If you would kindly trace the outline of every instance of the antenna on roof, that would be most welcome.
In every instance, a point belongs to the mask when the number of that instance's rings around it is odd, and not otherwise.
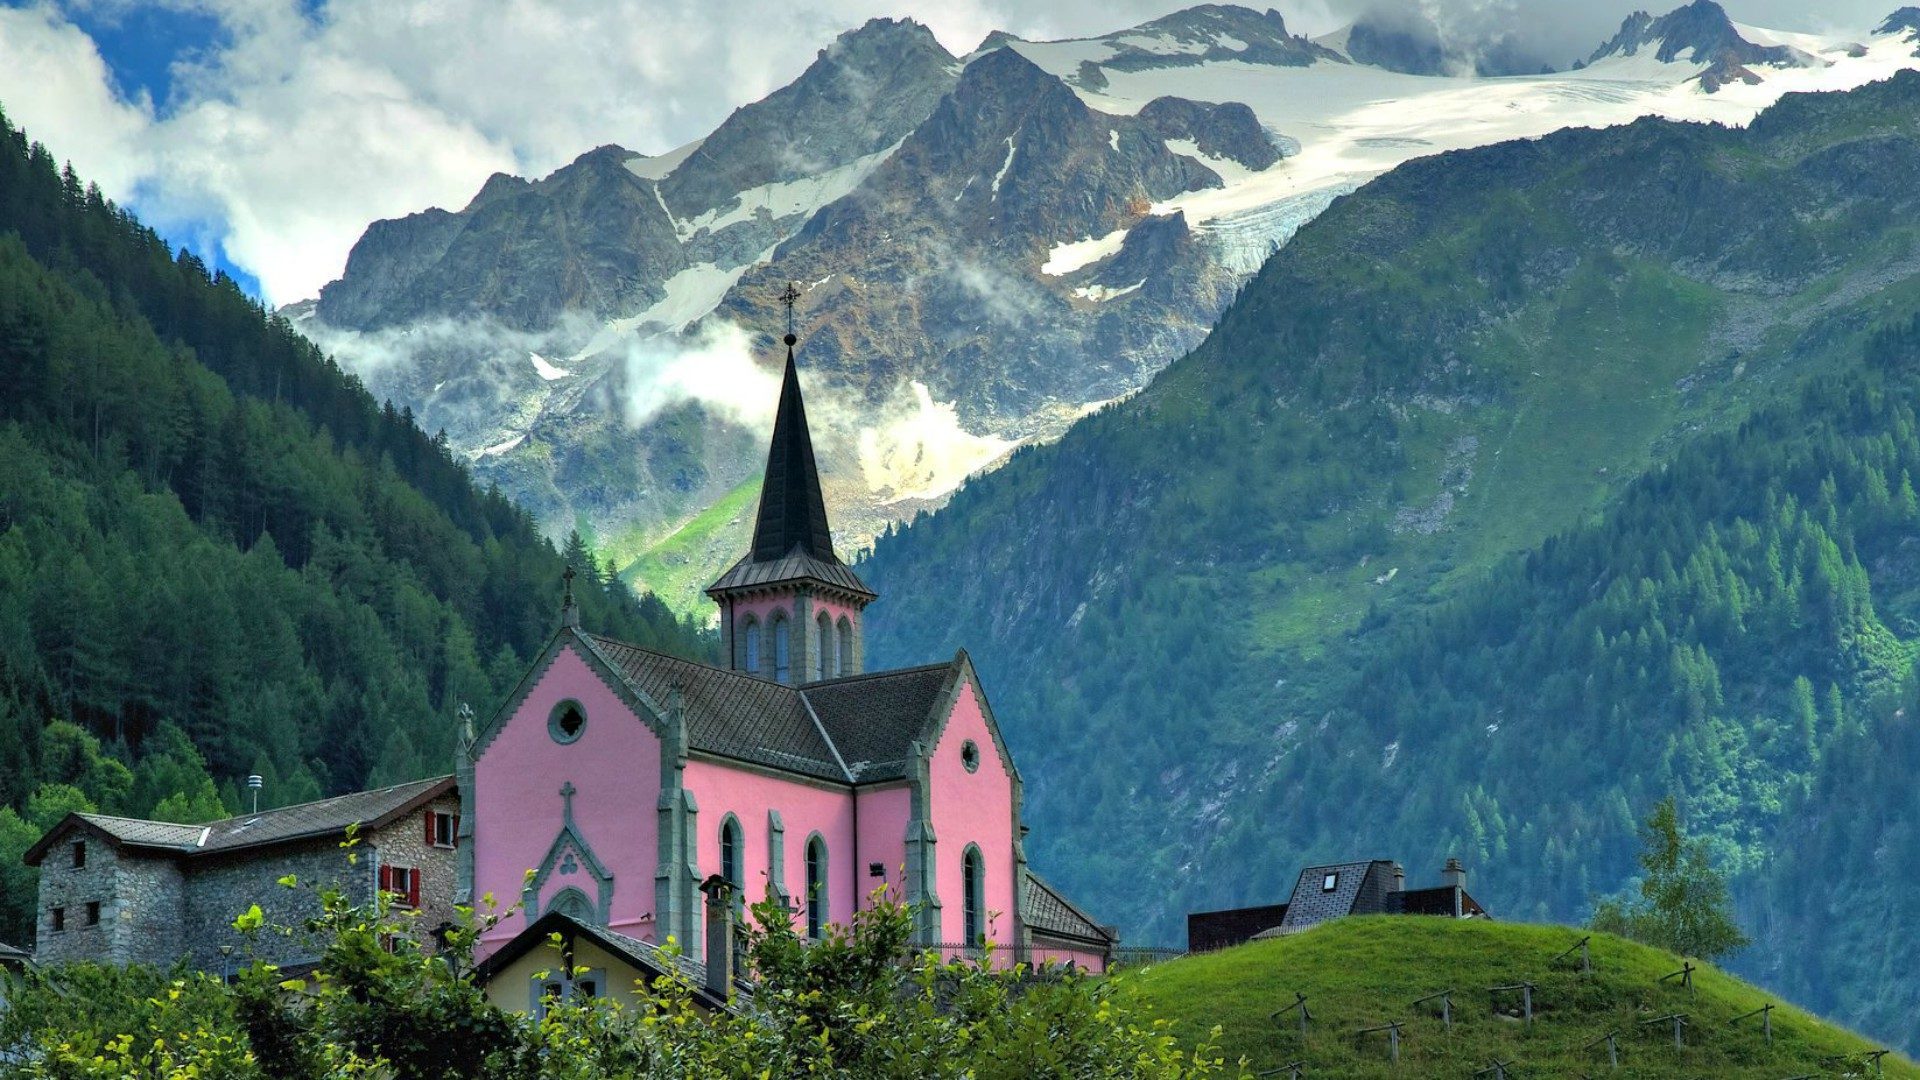
[[[263,787],[263,777],[259,774],[250,774],[246,780],[246,786],[251,791],[252,813],[257,815],[259,811],[259,805],[260,793]]]

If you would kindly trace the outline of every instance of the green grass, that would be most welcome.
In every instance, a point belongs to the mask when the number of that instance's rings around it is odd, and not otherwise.
[[[649,545],[630,539],[613,547],[623,580],[657,594],[676,611],[707,611],[700,594],[745,548],[745,539],[750,533],[762,481],[757,476],[734,489],[676,529]]]
[[[1577,960],[1550,961],[1587,932],[1569,927],[1431,918],[1378,916],[1338,920],[1292,936],[1162,963],[1121,976],[1123,991],[1173,1023],[1184,1038],[1200,1038],[1217,1024],[1219,1047],[1230,1061],[1244,1057],[1256,1072],[1303,1060],[1307,1077],[1467,1077],[1499,1058],[1515,1077],[1762,1077],[1876,1075],[1856,1056],[1879,1046],[1804,1012],[1714,968],[1699,966],[1693,993],[1659,978],[1682,967],[1678,956],[1609,935],[1592,935],[1592,974],[1579,973]],[[1522,982],[1536,983],[1534,1024],[1493,1012],[1487,987]],[[1402,1063],[1391,1066],[1385,1034],[1357,1036],[1355,1032],[1394,1020],[1403,1021]],[[1303,1045],[1294,1018],[1271,1019],[1297,992],[1305,994],[1313,1017]],[[1454,1028],[1445,1030],[1434,1003],[1414,1010],[1412,1000],[1452,989]],[[1678,1012],[1689,1014],[1685,1050],[1674,1049],[1670,1024],[1642,1025],[1642,1021]],[[1729,1025],[1730,1019],[1773,1001],[1773,1046],[1766,1046],[1757,1018]],[[1582,1047],[1617,1030],[1622,1068],[1609,1071],[1604,1047]],[[1920,1077],[1912,1061],[1889,1055],[1882,1064],[1888,1077]],[[1851,1071],[1836,1058],[1855,1054]]]

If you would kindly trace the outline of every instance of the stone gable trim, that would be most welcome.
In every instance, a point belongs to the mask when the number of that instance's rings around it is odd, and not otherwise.
[[[1009,779],[1012,833],[1010,839],[1016,885],[1011,914],[1013,941],[1024,941],[1026,924],[1022,907],[1023,897],[1019,885],[1029,870],[1024,848],[1025,827],[1023,821],[1024,784],[969,654],[960,648],[953,659],[954,672],[934,708],[922,737],[913,746],[913,775],[917,790],[912,802],[915,819],[931,811],[925,808],[931,754],[935,752],[957,706],[962,689],[971,687],[1001,763]],[[919,871],[929,879],[926,884],[930,910],[934,917],[931,941],[939,941],[940,925],[937,918],[941,902],[932,886],[934,840],[930,824],[923,823],[926,837],[918,843],[927,867]],[[910,879],[913,875],[916,826],[910,822],[908,833]]]
[[[918,742],[930,753],[935,750],[956,707],[962,688],[970,684],[992,738],[999,759],[1006,772],[1018,787],[1021,779],[1001,732],[990,703],[969,655],[961,648],[953,659],[954,672],[931,714]]]
[[[624,677],[577,627],[561,627],[547,644],[515,688],[479,731],[469,751],[470,759],[477,762],[511,717],[516,714],[534,689],[544,678],[563,650],[571,645],[580,659],[613,691],[656,736],[662,736],[664,710]]]

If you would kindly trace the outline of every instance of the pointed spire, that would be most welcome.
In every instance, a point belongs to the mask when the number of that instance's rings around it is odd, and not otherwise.
[[[788,306],[787,358],[750,555],[752,562],[776,561],[799,547],[804,553],[830,563],[840,562],[834,551],[793,354],[797,338],[792,331],[792,305],[800,297],[791,282],[780,298]]]

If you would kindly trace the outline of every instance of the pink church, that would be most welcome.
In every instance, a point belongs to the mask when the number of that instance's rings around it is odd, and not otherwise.
[[[490,953],[551,912],[628,939],[663,945],[670,938],[697,961],[707,936],[700,883],[717,874],[750,903],[772,893],[786,900],[797,928],[814,937],[861,908],[882,885],[915,907],[917,943],[952,955],[993,942],[1002,962],[1061,962],[1104,971],[1117,937],[1035,876],[1023,855],[1022,782],[968,654],[924,666],[871,672],[864,667],[863,613],[876,596],[834,552],[789,336],[786,367],[751,550],[706,591],[719,607],[725,667],[691,662],[593,634],[569,601],[560,628],[507,702],[474,736],[462,760],[461,899],[522,904],[482,942]]]

